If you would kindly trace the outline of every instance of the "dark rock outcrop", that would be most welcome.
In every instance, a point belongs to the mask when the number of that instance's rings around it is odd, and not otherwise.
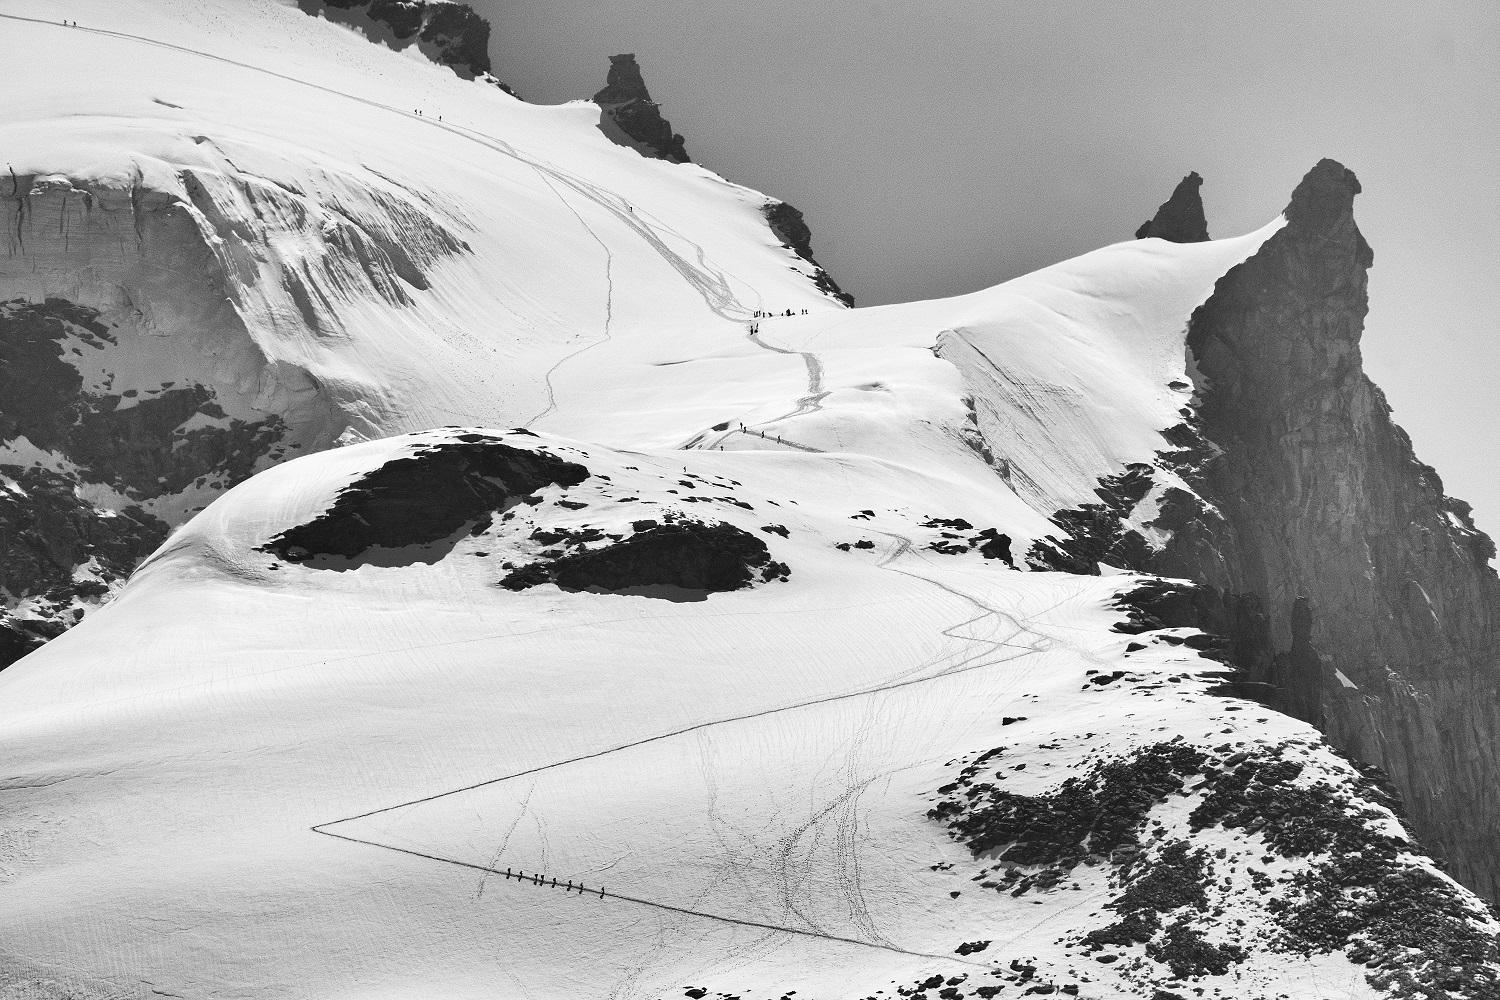
[[[1109,866],[1114,922],[1065,942],[1090,955],[1137,945],[1173,979],[1224,974],[1256,950],[1306,955],[1339,953],[1367,968],[1366,981],[1395,998],[1444,997],[1489,1000],[1500,986],[1494,971],[1500,948],[1480,905],[1424,865],[1415,844],[1384,826],[1385,810],[1397,806],[1377,775],[1356,769],[1310,782],[1302,780],[1311,747],[1297,740],[1236,752],[1228,743],[1212,749],[1175,741],[1145,747],[1097,764],[1039,795],[1007,790],[1006,746],[978,755],[941,788],[928,818],[941,822],[983,867],[970,879],[980,888],[1019,897],[1064,886],[1080,866]],[[1208,897],[1214,886],[1236,876],[1224,850],[1208,851],[1190,839],[1164,838],[1152,815],[1166,803],[1190,792],[1202,797],[1186,818],[1190,831],[1254,831],[1264,844],[1265,858],[1298,862],[1295,874],[1251,873],[1259,898],[1279,932],[1260,939],[1223,940],[1224,914]],[[1209,944],[1205,928],[1222,943]]]
[[[421,446],[408,456],[389,461],[340,490],[331,506],[318,517],[280,533],[260,549],[311,568],[344,570],[366,564],[395,565],[438,561],[465,535],[480,533],[493,523],[493,515],[525,500],[548,485],[573,486],[589,476],[586,467],[559,458],[543,450],[520,449],[484,435],[466,433],[453,440]]]
[[[491,66],[488,52],[490,27],[486,21],[466,5],[455,3],[429,3],[420,36],[421,40],[436,47],[435,61],[453,68],[462,74],[477,76],[490,72]]]
[[[1392,422],[1386,398],[1362,371],[1359,341],[1367,308],[1366,273],[1374,257],[1353,219],[1353,198],[1361,189],[1352,171],[1324,159],[1299,184],[1285,213],[1288,222],[1251,258],[1227,273],[1189,323],[1188,345],[1205,382],[1197,414],[1202,432],[1221,452],[1202,467],[1198,490],[1221,514],[1182,524],[1159,565],[1163,572],[1190,571],[1218,601],[1207,627],[1241,640],[1250,679],[1270,684],[1275,705],[1321,727],[1342,749],[1389,772],[1429,850],[1448,860],[1456,876],[1490,900],[1500,899],[1500,635],[1500,582],[1489,565],[1495,546],[1470,520],[1467,506],[1446,496],[1436,472],[1416,460],[1409,437]]]
[[[84,347],[97,352],[115,343],[109,329],[98,321],[98,312],[56,297],[39,303],[16,300],[0,303],[0,445],[23,437],[38,448],[59,453],[79,465],[83,480],[106,484],[138,499],[179,491],[205,473],[216,473],[237,481],[249,476],[257,459],[279,442],[284,427],[276,417],[254,422],[228,419],[209,388],[198,385],[114,394],[89,388],[68,355],[86,356]],[[184,427],[194,416],[205,418],[197,428]]]
[[[96,311],[57,297],[38,302],[18,299],[0,303],[0,450],[37,449],[55,458],[57,469],[0,462],[0,588],[11,601],[29,603],[28,617],[13,620],[29,636],[51,637],[75,623],[85,608],[96,604],[167,536],[168,524],[139,505],[209,482],[225,487],[251,476],[260,461],[280,447],[285,425],[273,415],[255,422],[229,418],[217,403],[214,391],[200,384],[113,393],[85,380],[80,367],[117,344],[115,336]],[[109,507],[86,498],[89,486],[132,500]]]
[[[811,245],[811,232],[800,210],[784,202],[772,201],[763,207],[763,212],[772,231],[781,240],[784,247],[789,249],[814,267],[814,281],[818,288],[847,306],[854,307],[853,296],[844,292],[813,256]]]
[[[545,562],[530,564],[513,571],[500,584],[508,589],[522,590],[551,581],[564,590],[638,594],[677,600],[703,599],[708,593],[732,591],[750,586],[757,580],[785,579],[790,572],[784,564],[773,561],[763,540],[728,523],[709,524],[680,518],[666,523],[645,522],[633,535],[599,548],[582,550]]]
[[[118,512],[103,509],[78,496],[78,482],[72,477],[39,468],[0,464],[0,585],[16,599],[24,599],[31,607],[31,618],[11,619],[13,636],[0,644],[16,653],[13,659],[73,624],[82,614],[82,607],[98,601],[166,538],[168,525],[135,505]],[[16,634],[28,637],[26,649],[17,645]],[[10,662],[0,650],[0,668]]]
[[[53,629],[48,627],[48,623],[18,620],[7,612],[0,610],[0,671],[38,648],[61,631],[60,627]]]
[[[1191,172],[1179,182],[1169,199],[1159,207],[1154,217],[1143,224],[1135,233],[1137,239],[1154,237],[1180,243],[1201,242],[1209,239],[1204,211],[1199,190],[1203,179],[1195,172]]]
[[[1357,178],[1335,161],[1323,160],[1299,184],[1285,213],[1286,224],[1250,258],[1228,272],[1189,321],[1188,346],[1200,377],[1197,406],[1176,434],[1180,447],[1159,457],[1195,490],[1166,492],[1155,526],[1171,531],[1171,540],[1159,554],[1119,541],[1119,524],[1133,491],[1114,481],[1102,484],[1103,504],[1062,517],[1085,538],[1063,546],[1078,562],[1107,557],[1117,565],[1200,583],[1189,599],[1192,624],[1228,639],[1227,660],[1240,669],[1239,683],[1269,704],[1318,726],[1347,754],[1387,771],[1424,845],[1467,885],[1492,901],[1500,897],[1500,628],[1500,581],[1489,564],[1496,546],[1475,527],[1466,504],[1445,495],[1437,472],[1416,460],[1409,437],[1393,422],[1384,396],[1363,372],[1359,341],[1367,308],[1366,277],[1374,256],[1352,217]]]
[[[636,149],[644,155],[677,163],[692,162],[685,149],[683,136],[672,131],[671,124],[660,114],[660,106],[651,98],[633,53],[612,55],[606,85],[591,98],[601,109],[601,130],[614,141]]]
[[[318,14],[359,29],[373,40],[399,50],[415,44],[432,62],[452,68],[459,75],[470,79],[483,78],[510,92],[510,88],[489,76],[491,69],[489,54],[490,24],[468,5],[447,0],[299,0],[300,8],[309,14]]]

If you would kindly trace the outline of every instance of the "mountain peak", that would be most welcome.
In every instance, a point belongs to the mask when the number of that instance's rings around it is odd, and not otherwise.
[[[636,149],[644,155],[679,163],[692,162],[685,149],[683,136],[673,132],[671,125],[660,113],[659,105],[651,98],[634,53],[612,55],[606,86],[593,96],[593,101],[600,106],[602,113],[601,127],[613,141]]]
[[[1160,205],[1154,217],[1143,224],[1135,233],[1137,239],[1155,237],[1178,243],[1203,242],[1209,239],[1203,207],[1199,191],[1202,183],[1201,175],[1191,172],[1180,181],[1167,201]]]
[[[1342,227],[1354,227],[1353,208],[1354,197],[1362,191],[1361,186],[1355,174],[1336,160],[1324,157],[1302,179],[1294,190],[1284,214],[1290,227],[1324,231]],[[1369,248],[1360,237],[1358,241],[1364,256],[1370,255]]]

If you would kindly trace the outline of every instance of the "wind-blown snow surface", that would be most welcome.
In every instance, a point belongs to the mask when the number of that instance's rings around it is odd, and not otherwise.
[[[605,140],[592,105],[535,108],[275,3],[13,4],[2,12],[85,25],[4,21],[12,79],[0,147],[38,187],[0,276],[5,297],[63,297],[99,310],[119,336],[115,390],[177,364],[250,412],[280,414],[310,448],[349,445],[272,467],[221,496],[177,531],[109,606],[0,675],[0,986],[19,996],[349,997],[804,997],[1020,995],[1045,986],[1084,997],[1155,996],[1160,987],[1231,998],[1385,996],[1342,948],[1288,944],[1287,917],[1330,859],[1317,844],[1284,854],[1270,825],[1205,814],[1215,792],[1250,761],[1289,757],[1302,767],[1275,790],[1318,797],[1348,822],[1341,852],[1392,837],[1390,872],[1439,886],[1473,935],[1497,930],[1480,906],[1417,854],[1367,784],[1303,725],[1210,691],[1220,664],[1197,657],[1177,629],[1121,635],[1116,601],[1140,581],[1022,570],[1054,510],[1088,500],[1098,478],[1155,455],[1192,394],[1181,338],[1191,311],[1281,223],[1234,241],[1121,244],[960,299],[848,311],[823,296],[763,224],[762,197],[697,168],[644,159]],[[458,446],[543,452],[585,467],[586,479],[513,498],[437,540],[332,568],[267,548],[390,464]],[[1042,797],[1164,744],[1193,749],[1197,771],[1139,805],[1131,841],[1028,867],[964,845],[945,795]],[[603,548],[670,519],[729,525],[761,541],[790,574],[726,592],[511,590],[499,581],[568,547]],[[1203,897],[1162,904],[1148,938],[1120,941],[1126,897],[1174,857],[1174,843],[1202,851]],[[144,190],[159,200],[158,243],[129,246]],[[173,245],[212,291],[149,273]],[[82,192],[124,192],[123,216],[91,219]],[[1016,569],[980,553],[983,529],[1008,536]],[[1372,947],[1387,966],[1425,967],[1381,938]],[[59,53],[109,79],[50,73]],[[1050,867],[1063,875],[1018,891],[1009,877]],[[180,519],[198,494],[157,505]]]

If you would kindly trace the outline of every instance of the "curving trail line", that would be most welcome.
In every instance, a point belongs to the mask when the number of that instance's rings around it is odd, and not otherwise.
[[[520,426],[528,428],[556,410],[557,404],[554,376],[564,364],[611,340],[612,332],[614,293],[613,269],[614,259],[612,251],[583,217],[562,195],[544,173],[538,170],[538,176],[578,220],[580,224],[603,251],[605,256],[605,276],[606,288],[605,313],[601,339],[589,343],[566,355],[554,363],[545,374],[544,379],[547,391],[548,402],[546,407]]]
[[[971,961],[960,957],[914,951],[893,946],[876,944],[835,935],[697,911],[661,902],[611,892],[605,894],[605,898],[631,903],[686,915],[711,919],[723,923],[816,938],[870,948],[874,948],[914,957],[938,960],[989,970],[992,966]],[[379,843],[337,833],[333,833],[314,827],[316,831],[335,838],[490,874],[506,875],[506,872],[487,866],[433,855],[418,851]]]
[[[750,321],[747,338],[759,348],[776,354],[801,357],[807,370],[808,380],[806,393],[797,399],[794,409],[778,416],[759,423],[758,427],[770,426],[822,409],[821,403],[830,393],[823,387],[824,369],[820,358],[813,352],[792,350],[774,345],[762,339],[759,329],[760,318]],[[702,447],[709,451],[719,448],[724,441],[736,434],[744,434],[767,439],[766,432],[748,429],[732,429],[709,441],[707,432],[701,433],[679,446],[684,450]],[[823,454],[827,450],[792,441],[776,434],[777,443],[804,452]]]
[[[555,186],[563,185],[609,213],[638,236],[697,292],[711,311],[728,320],[744,320],[751,313],[736,297],[726,274],[710,263],[703,248],[665,225],[659,227],[694,248],[696,263],[676,252],[621,197],[561,168],[523,153],[504,140],[475,129],[416,115],[374,100],[235,59],[139,35],[102,28],[77,26],[66,28],[185,53],[268,76],[394,114],[467,139],[531,167],[606,253],[607,298],[603,337],[560,359],[547,373],[548,406],[527,423],[539,421],[557,407],[552,375],[566,362],[610,339],[613,314],[613,256],[608,246]],[[911,550],[910,538],[883,532],[898,541],[879,567],[930,584],[979,608],[977,616],[942,630],[943,635],[988,646],[938,673],[900,679],[865,689],[703,723],[314,826],[311,831],[330,837],[491,874],[504,874],[495,868],[365,840],[328,829],[334,826],[716,726],[886,692],[1013,661],[1046,648],[1051,640],[996,608],[938,581],[890,565]],[[992,966],[958,957],[912,951],[893,945],[707,913],[625,895],[609,894],[609,898],[731,924],[816,938],[986,969]],[[802,357],[808,372],[808,390],[793,409],[773,423],[817,410],[827,394],[822,385],[823,368],[816,354],[773,346],[752,331],[748,337],[763,350]],[[954,635],[958,630],[993,615],[1015,626],[1006,641]],[[876,779],[872,778],[852,788],[802,828],[806,829]],[[59,23],[47,19],[0,13],[0,19],[63,28]],[[987,658],[1002,646],[1018,649],[1022,652],[997,659]],[[1007,641],[1028,632],[1037,641],[1024,645]]]
[[[756,719],[808,707],[839,702],[907,688],[977,670],[1009,663],[1049,648],[1054,640],[1029,628],[1014,617],[948,585],[891,565],[895,560],[913,551],[911,539],[895,533],[879,532],[896,541],[877,567],[932,585],[976,607],[977,615],[942,630],[942,634],[961,641],[979,643],[983,648],[933,673],[909,676],[928,669],[933,663],[920,665],[901,677],[864,689],[816,698],[778,707],[703,722],[580,755],[315,825],[309,829],[322,835],[493,874],[501,874],[495,868],[360,838],[330,829],[340,825],[630,749],[731,723]],[[722,922],[832,940],[914,956],[988,969],[993,966],[953,956],[911,951],[887,942],[852,939],[826,932],[750,921],[636,897],[610,894],[615,899]],[[957,631],[992,615],[1009,623],[1014,630],[1002,640],[956,635]],[[858,783],[790,837],[792,843],[836,807],[850,802],[869,784],[885,775],[878,775]],[[1010,641],[1028,632],[1035,640],[1025,644]],[[855,900],[861,898],[858,885],[847,887]],[[1009,655],[994,656],[1002,648],[1020,650]],[[1060,606],[1066,598],[1051,607]]]
[[[700,264],[695,264],[672,249],[623,198],[547,161],[527,155],[504,140],[474,128],[438,121],[385,103],[218,54],[126,32],[85,26],[66,27],[48,19],[0,13],[0,19],[95,34],[183,53],[258,73],[394,114],[471,141],[513,159],[570,188],[612,214],[635,233],[691,285],[711,310],[725,319],[738,320],[750,314],[733,293],[727,274],[709,263],[705,249],[656,220],[662,229],[692,247]]]

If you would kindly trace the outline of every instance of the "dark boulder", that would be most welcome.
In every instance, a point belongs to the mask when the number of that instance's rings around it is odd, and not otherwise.
[[[676,599],[701,599],[709,593],[742,589],[759,580],[785,579],[789,572],[784,564],[773,561],[763,540],[728,523],[709,524],[688,520],[678,520],[648,528],[601,548],[576,552],[545,563],[530,564],[513,572],[500,583],[509,589],[519,590],[550,581],[565,590],[634,593]]]
[[[0,609],[0,671],[19,660],[61,632],[61,627],[49,628],[46,623],[17,620]]]
[[[391,460],[340,490],[331,506],[315,519],[282,532],[260,549],[285,559],[320,569],[347,569],[368,563],[395,565],[438,561],[466,534],[477,534],[493,524],[493,515],[529,497],[548,485],[575,486],[589,476],[587,468],[540,450],[521,449],[479,434],[466,434],[455,440],[420,446],[409,456]]]

